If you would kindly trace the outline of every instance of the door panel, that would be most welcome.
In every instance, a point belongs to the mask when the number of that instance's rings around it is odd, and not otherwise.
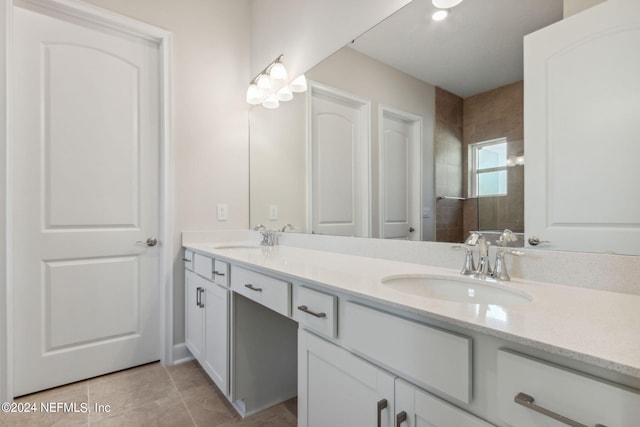
[[[137,227],[139,222],[138,191],[138,119],[140,83],[139,68],[121,57],[90,47],[56,43],[44,45],[42,54],[44,87],[41,93],[44,119],[48,128],[44,139],[47,221],[47,228],[63,228],[119,226]]]
[[[385,238],[415,240],[420,240],[421,233],[420,208],[421,204],[420,189],[420,130],[419,118],[404,113],[392,112],[385,109],[382,113],[382,128],[380,158],[380,216],[381,222],[380,237]]]
[[[13,211],[14,223],[13,256],[14,262],[15,394],[20,395],[160,359],[160,308],[159,249],[139,243],[159,233],[159,49],[157,44],[74,18],[67,21],[61,13],[54,17],[16,6],[14,10],[13,115]]]
[[[45,281],[44,302],[42,315],[45,320],[45,332],[46,342],[45,353],[65,348],[77,347],[89,343],[98,343],[114,338],[135,334],[139,329],[140,317],[138,299],[139,289],[137,279],[139,267],[137,257],[121,257],[123,258],[88,259],[65,261],[52,261],[44,263],[46,272]]]
[[[525,37],[524,51],[525,69],[525,149],[527,166],[525,170],[525,230],[528,237],[536,236],[546,242],[541,248],[629,254],[640,254],[640,193],[637,188],[640,176],[637,160],[640,156],[640,145],[636,142],[640,127],[633,115],[640,103],[640,57],[637,53],[640,42],[640,25],[636,19],[640,14],[640,2],[622,1],[606,2]]]
[[[310,130],[312,159],[311,172],[311,224],[313,233],[349,236],[369,236],[369,179],[368,104],[343,94],[339,95],[317,87],[312,87],[311,94]]]

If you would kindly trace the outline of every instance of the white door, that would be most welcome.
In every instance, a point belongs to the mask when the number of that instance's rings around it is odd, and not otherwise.
[[[420,119],[410,114],[383,108],[382,112],[380,146],[380,237],[390,239],[420,240],[421,232],[421,217],[420,213],[421,205],[421,132]]]
[[[300,427],[341,427],[372,426],[389,427],[393,426],[394,400],[394,379],[393,375],[306,331],[300,328],[298,336],[299,369],[298,380],[298,399],[299,409],[298,418]]]
[[[161,354],[159,248],[145,245],[145,241],[159,232],[159,45],[78,18],[52,17],[16,6],[14,15],[13,104],[13,205],[14,231],[12,252],[14,281],[14,394],[20,395],[160,359]]]
[[[370,235],[369,225],[369,107],[368,103],[348,95],[317,85],[312,85],[311,90],[310,126],[311,160],[310,195],[311,229],[313,233],[334,235],[366,237]]]
[[[637,164],[640,157],[640,122],[636,116],[640,99],[640,3],[636,0],[610,0],[525,37],[524,53],[525,67],[525,149],[527,166],[525,170],[525,231],[528,239],[534,236],[549,242],[539,247],[598,252],[611,251],[626,254],[640,254],[640,169]]]

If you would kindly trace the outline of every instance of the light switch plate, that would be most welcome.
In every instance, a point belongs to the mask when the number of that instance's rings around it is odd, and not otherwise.
[[[217,204],[217,220],[220,221],[224,221],[228,220],[228,205],[226,204]]]
[[[269,220],[277,220],[278,218],[278,206],[276,205],[270,205],[269,210]]]

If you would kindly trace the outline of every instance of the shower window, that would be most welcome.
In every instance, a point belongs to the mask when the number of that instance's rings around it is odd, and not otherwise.
[[[481,142],[469,145],[469,193],[470,197],[500,196],[507,194],[507,143],[506,138],[500,138],[498,139]]]

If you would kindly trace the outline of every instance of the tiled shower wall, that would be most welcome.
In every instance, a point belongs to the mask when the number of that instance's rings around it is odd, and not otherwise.
[[[456,197],[466,198],[467,194],[468,144],[506,137],[508,142],[508,153],[515,155],[523,154],[523,82],[521,81],[463,99],[449,92],[436,87],[435,164],[437,196]],[[508,168],[508,195],[500,197],[488,197],[463,201],[438,198],[436,208],[436,242],[462,242],[470,230],[484,230],[509,228],[516,232],[524,232],[524,171],[522,166]]]
[[[463,165],[462,170],[463,182],[467,183],[468,161],[468,145],[498,138],[505,137],[508,143],[508,154],[518,155],[524,153],[523,102],[523,82],[521,81],[466,98],[463,104],[463,142],[462,149]],[[507,169],[508,195],[499,197],[486,197],[478,199],[468,199],[463,205],[463,226],[465,230],[498,230],[508,228],[515,232],[524,232],[524,167],[516,166]]]
[[[463,99],[440,88],[436,88],[436,116],[434,136],[435,151],[436,199],[436,242],[460,242],[463,238],[463,202],[454,198],[463,198],[463,177],[462,173],[463,167],[462,159],[463,145]]]

